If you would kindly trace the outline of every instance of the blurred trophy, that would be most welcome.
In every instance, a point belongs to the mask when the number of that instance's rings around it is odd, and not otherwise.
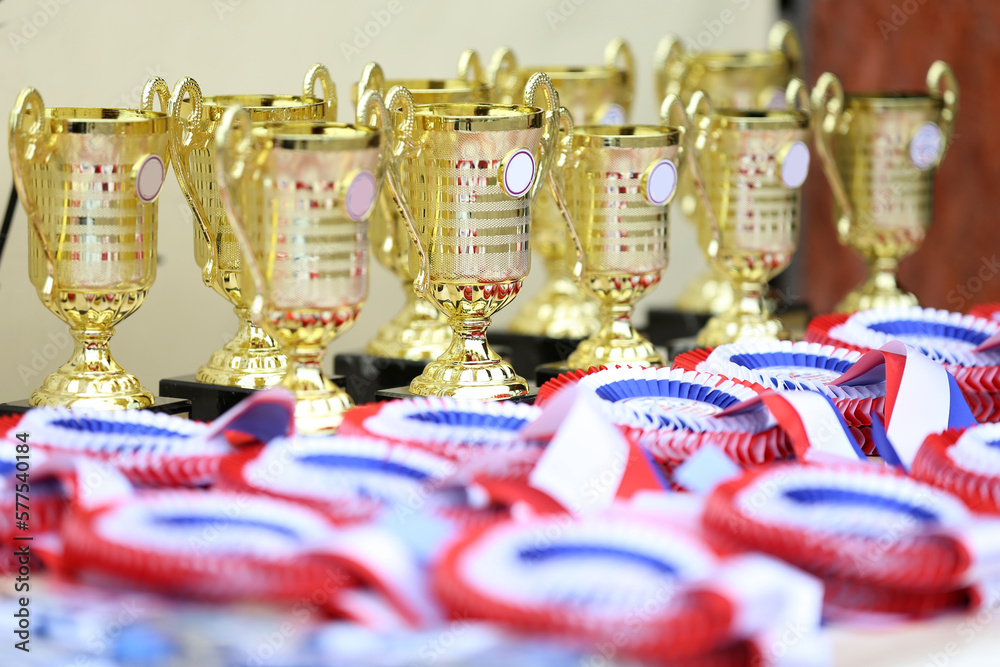
[[[809,142],[809,97],[801,80],[793,79],[786,92],[788,110],[759,110],[713,109],[707,96],[699,90],[692,96],[688,109],[694,135],[689,146],[689,161],[696,193],[699,241],[709,261],[731,281],[736,298],[729,310],[712,318],[698,335],[698,345],[711,347],[736,341],[785,339],[780,321],[772,315],[763,298],[767,280],[783,271],[791,260],[798,241],[800,188],[807,176],[810,159]]]
[[[545,261],[547,281],[542,290],[524,305],[510,325],[510,331],[517,334],[554,338],[581,339],[596,333],[600,325],[597,302],[577,284],[571,273],[576,257],[565,223],[549,188],[544,188],[532,212],[532,244]],[[491,76],[497,83],[499,102],[513,104],[533,72],[542,71],[550,77],[560,97],[560,103],[569,110],[574,120],[581,123],[622,125],[627,122],[631,107],[635,81],[633,56],[626,42],[615,38],[604,48],[604,65],[572,67],[562,66],[519,67],[511,50],[503,47],[495,53],[491,62]]]
[[[165,111],[169,90],[164,80],[155,77],[144,86],[140,109],[46,108],[39,93],[33,87],[22,90],[10,117],[9,149],[15,185],[29,219],[29,276],[43,304],[68,325],[75,344],[71,359],[47,377],[29,399],[30,406],[67,406],[103,409],[146,408],[154,403],[153,395],[115,361],[108,346],[116,324],[140,308],[156,276],[157,232],[157,200],[169,161],[166,113],[151,111],[156,98]]]
[[[366,298],[368,275],[367,219],[373,210],[384,171],[385,137],[377,128],[324,121],[283,121],[254,125],[249,112],[235,105],[223,114],[216,136],[216,167],[222,201],[243,253],[241,289],[255,323],[271,336],[289,361],[281,385],[296,393],[296,429],[307,433],[338,428],[344,411],[354,404],[348,395],[322,374],[322,363],[328,344],[353,324]]]
[[[528,383],[491,349],[485,337],[492,315],[515,298],[530,267],[530,242],[531,207],[547,177],[551,160],[557,149],[560,123],[570,115],[558,107],[558,96],[547,75],[538,73],[527,82],[524,104],[437,104],[413,106],[405,88],[394,89],[390,95],[393,123],[401,153],[390,163],[400,187],[394,196],[400,209],[413,223],[417,236],[410,262],[421,259],[416,288],[448,316],[454,335],[450,348],[409,385],[414,395],[447,395],[485,400],[509,399],[528,395]],[[548,96],[548,110],[533,104],[540,89]]]
[[[769,30],[767,50],[744,52],[703,51],[693,52],[685,48],[679,38],[670,34],[663,38],[657,47],[654,68],[658,104],[667,94],[677,94],[686,104],[695,90],[703,90],[717,108],[751,109],[784,108],[785,89],[791,80],[801,74],[801,47],[793,26],[788,21],[779,21]],[[689,285],[677,302],[680,311],[719,314],[729,309],[733,301],[733,291],[727,279],[714,272],[707,272]],[[680,186],[680,203],[685,216],[693,219],[696,203],[696,198],[689,174],[683,177]]]
[[[817,148],[834,196],[839,241],[857,250],[869,264],[869,277],[837,306],[839,311],[850,312],[863,309],[917,305],[917,297],[898,288],[896,277],[897,264],[922,244],[933,213],[933,177],[951,138],[959,101],[959,86],[949,66],[939,60],[932,64],[927,76],[928,93],[879,93],[845,94],[837,77],[830,73],[822,74],[813,93]]]
[[[648,341],[635,330],[631,318],[635,303],[658,284],[669,260],[669,223],[667,206],[675,194],[687,120],[679,98],[669,94],[663,101],[660,126],[626,125],[576,127],[572,138],[572,151],[564,163],[554,170],[554,189],[557,199],[562,199],[572,227],[579,232],[584,255],[583,284],[600,302],[600,330],[581,343],[568,359],[568,367],[581,368],[616,363],[631,363],[645,366],[662,365],[665,361]],[[670,112],[677,112],[678,124],[670,127]]]
[[[335,120],[337,104],[335,87],[325,66],[316,63],[305,75],[302,95],[224,95],[203,98],[198,82],[187,76],[175,85],[169,106],[171,155],[178,182],[193,212],[195,258],[202,271],[202,280],[231,303],[238,318],[237,332],[225,345],[213,353],[206,364],[199,368],[195,376],[196,382],[255,390],[271,386],[279,382],[287,370],[286,360],[269,334],[251,322],[241,277],[241,251],[218,194],[219,188],[215,172],[215,133],[223,115],[230,105],[239,105],[245,109],[254,125],[275,121]],[[322,88],[322,97],[313,96],[317,83]]]
[[[442,355],[451,342],[452,332],[445,315],[427,300],[418,296],[412,289],[413,277],[410,272],[408,230],[393,201],[389,189],[384,189],[370,222],[371,245],[374,257],[403,283],[406,300],[404,307],[392,320],[381,328],[376,337],[367,343],[365,350],[368,355],[415,361],[429,361]],[[358,84],[352,91],[356,105],[358,96],[368,90],[375,90],[383,95],[396,85],[409,89],[415,104],[461,103],[482,104],[492,101],[493,88],[485,79],[477,52],[467,49],[459,57],[457,79],[402,79],[386,81],[380,66],[374,62],[367,65]]]

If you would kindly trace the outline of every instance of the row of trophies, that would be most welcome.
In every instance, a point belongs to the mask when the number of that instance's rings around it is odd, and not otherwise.
[[[674,37],[661,42],[656,66],[660,125],[627,125],[635,82],[632,53],[622,39],[607,45],[604,65],[588,67],[522,67],[508,48],[497,51],[485,71],[474,51],[462,52],[455,80],[386,80],[378,64],[368,64],[355,91],[356,123],[336,123],[337,96],[327,68],[315,64],[306,75],[302,96],[264,95],[204,96],[196,80],[184,77],[171,92],[162,78],[147,82],[139,109],[47,108],[35,89],[23,90],[11,115],[9,147],[16,187],[30,220],[30,276],[43,303],[70,326],[76,345],[72,358],[31,395],[30,405],[79,405],[106,408],[147,407],[153,396],[113,360],[107,345],[115,324],[140,307],[156,275],[157,197],[170,163],[195,216],[195,256],[204,282],[235,306],[239,330],[197,373],[199,383],[257,389],[281,383],[297,394],[301,430],[335,429],[351,399],[321,372],[326,346],[355,321],[366,297],[369,250],[405,284],[406,306],[366,347],[369,355],[429,362],[409,388],[412,393],[494,400],[525,396],[529,384],[486,343],[490,317],[516,297],[529,270],[529,240],[545,260],[549,281],[511,325],[514,332],[554,338],[586,338],[567,360],[572,369],[617,362],[659,365],[665,361],[630,322],[635,302],[657,285],[668,262],[668,206],[676,193],[685,213],[697,222],[699,242],[715,273],[692,286],[681,306],[715,313],[698,337],[701,346],[782,336],[781,324],[767,309],[766,282],[788,265],[798,242],[800,188],[808,173],[812,135],[835,196],[839,237],[867,257],[872,276],[841,305],[847,310],[916,302],[895,285],[895,264],[920,243],[931,218],[932,173],[945,152],[957,110],[958,87],[947,64],[933,63],[926,93],[845,94],[834,74],[824,74],[810,96],[799,74],[799,40],[790,25],[782,21],[771,30],[769,50],[750,53],[688,53]]]

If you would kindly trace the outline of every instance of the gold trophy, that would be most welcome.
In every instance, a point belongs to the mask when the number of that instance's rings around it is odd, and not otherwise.
[[[390,162],[400,189],[393,193],[399,207],[417,231],[410,262],[420,259],[415,288],[447,315],[454,334],[450,348],[409,385],[415,395],[444,395],[485,400],[499,400],[527,395],[529,384],[490,348],[485,335],[492,315],[516,297],[530,266],[531,207],[542,187],[557,148],[561,123],[572,124],[568,112],[558,107],[558,95],[547,76],[539,72],[528,81],[524,104],[437,104],[413,106],[405,87],[393,89],[389,98],[400,154]],[[548,110],[533,105],[539,88],[547,94]]]
[[[296,426],[305,433],[338,428],[344,411],[354,404],[348,395],[323,375],[322,362],[328,344],[353,324],[366,298],[368,274],[367,220],[375,204],[384,171],[385,135],[373,127],[321,121],[287,121],[253,125],[250,113],[236,105],[224,112],[216,134],[216,171],[221,199],[244,256],[241,285],[252,319],[273,338],[288,360],[287,372],[280,384],[296,393]]]
[[[814,113],[818,115],[815,130],[818,151],[834,196],[839,241],[857,250],[869,264],[869,276],[863,284],[846,296],[836,309],[845,312],[874,308],[917,305],[917,297],[898,288],[896,277],[897,264],[922,244],[933,213],[933,177],[951,138],[959,101],[959,87],[950,67],[942,61],[933,62],[927,76],[928,93],[885,93],[845,95],[838,79],[831,73],[822,74],[813,93]]]
[[[788,21],[779,21],[769,30],[767,50],[744,52],[692,52],[684,48],[680,39],[672,35],[665,36],[658,45],[654,67],[658,103],[668,94],[677,94],[686,104],[695,90],[703,90],[718,108],[752,109],[759,108],[784,108],[784,91],[792,79],[800,75],[802,57],[800,44],[793,26]],[[730,309],[733,301],[733,291],[727,279],[714,272],[706,272],[688,287],[678,300],[678,309],[688,312],[705,312],[715,315]],[[694,218],[696,203],[690,175],[684,175],[680,185],[680,200],[682,209],[688,218]]]
[[[532,243],[545,262],[547,281],[542,290],[524,305],[510,325],[510,332],[527,335],[576,339],[594,335],[601,325],[597,302],[577,284],[571,273],[576,257],[561,214],[549,188],[545,188],[534,207],[532,218]],[[519,67],[511,50],[506,48],[499,49],[491,61],[491,78],[497,82],[499,102],[512,103],[517,92],[523,91],[528,78],[537,70],[548,74],[560,96],[560,103],[568,109],[574,119],[583,123],[620,125],[626,123],[631,109],[635,81],[633,56],[626,42],[615,38],[605,48],[603,66],[571,66]]]
[[[108,346],[116,324],[140,308],[156,276],[157,200],[169,163],[167,114],[151,110],[157,97],[165,111],[169,90],[164,80],[155,77],[144,86],[140,109],[46,108],[38,91],[28,87],[20,93],[10,119],[9,149],[15,185],[29,219],[29,276],[43,304],[69,326],[76,346],[69,361],[47,377],[28,399],[31,406],[69,406],[102,409],[144,408],[153,405],[153,397],[132,374],[125,371],[112,357]]]
[[[231,303],[238,318],[237,333],[221,348],[216,350],[196,374],[196,381],[210,384],[257,389],[276,385],[286,373],[287,363],[274,341],[264,330],[251,322],[241,283],[241,251],[220,200],[215,172],[215,133],[223,114],[231,104],[245,107],[253,124],[277,121],[335,120],[337,107],[335,87],[325,66],[316,63],[305,75],[302,96],[282,95],[227,95],[203,97],[198,82],[187,76],[176,84],[169,105],[171,155],[177,180],[193,212],[195,258],[202,271],[202,280]],[[313,96],[317,83],[322,88],[322,96]]]
[[[408,230],[395,205],[388,189],[384,189],[370,222],[370,235],[373,254],[378,261],[403,282],[406,301],[402,310],[367,343],[365,350],[368,355],[416,361],[433,360],[445,352],[453,337],[446,316],[424,298],[418,297],[412,288],[413,277],[409,268]],[[385,81],[381,67],[374,62],[367,65],[358,84],[353,91],[356,103],[359,91],[375,90],[384,95],[388,89],[398,85],[409,89],[415,104],[454,103],[484,104],[491,101],[494,88],[485,79],[478,55],[474,50],[466,50],[459,57],[457,79],[414,79]]]
[[[800,188],[807,176],[810,159],[809,144],[809,97],[801,80],[793,79],[786,92],[788,110],[759,110],[713,109],[706,95],[698,90],[692,97],[687,111],[694,131],[688,154],[697,200],[698,239],[709,261],[730,280],[736,297],[730,310],[711,318],[698,336],[698,345],[712,347],[729,342],[786,338],[779,320],[772,315],[763,298],[767,281],[787,268],[798,242]]]
[[[554,190],[574,228],[579,232],[584,255],[583,286],[600,301],[600,330],[581,343],[567,360],[572,369],[616,363],[632,363],[648,367],[666,363],[650,342],[639,334],[632,325],[631,318],[635,303],[658,284],[669,260],[669,223],[667,206],[675,194],[687,120],[678,96],[668,94],[661,109],[661,126],[625,125],[576,127],[573,134],[572,151],[562,166],[554,171]],[[670,113],[676,110],[680,123],[670,127]]]

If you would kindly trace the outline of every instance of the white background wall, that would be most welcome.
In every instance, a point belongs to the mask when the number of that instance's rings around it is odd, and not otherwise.
[[[600,64],[604,44],[616,35],[628,39],[637,58],[638,82],[633,121],[652,122],[657,117],[652,85],[652,57],[659,38],[671,31],[711,49],[761,48],[778,11],[773,0],[720,0],[636,2],[597,0],[509,0],[504,3],[415,0],[357,0],[349,3],[315,0],[173,0],[166,2],[111,0],[5,0],[0,3],[0,111],[6,116],[21,88],[34,85],[49,106],[136,106],[142,84],[152,74],[164,77],[171,86],[182,76],[195,76],[206,95],[229,93],[299,93],[304,71],[316,60],[329,66],[341,96],[340,121],[350,120],[349,90],[367,61],[378,60],[390,78],[451,76],[460,50],[478,48],[485,62],[496,46],[511,45],[523,64]],[[226,302],[202,284],[192,254],[192,225],[172,172],[160,196],[160,263],[157,281],[143,307],[120,326],[112,344],[117,359],[155,392],[161,377],[191,373],[234,332],[235,320]],[[24,398],[71,353],[65,326],[39,303],[26,273],[27,222],[19,207],[0,267],[0,401]],[[331,352],[358,349],[396,312],[403,300],[397,281],[373,263],[369,302],[354,329],[331,346]],[[672,233],[672,260],[662,286],[641,304],[639,322],[648,306],[670,304],[689,277],[702,270],[703,262],[695,246],[693,228],[676,215]],[[542,281],[541,262],[535,262],[537,274],[528,279],[523,295],[495,319],[501,327]],[[9,161],[0,158],[0,201],[5,198],[11,181]],[[363,41],[357,36],[373,19],[373,12],[380,13],[385,25],[367,26],[375,36]]]

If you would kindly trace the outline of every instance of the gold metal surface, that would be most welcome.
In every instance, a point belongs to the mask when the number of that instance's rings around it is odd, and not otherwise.
[[[795,29],[788,21],[779,21],[771,29],[768,36],[768,48],[762,51],[736,52],[707,51],[693,52],[686,49],[678,37],[671,35],[664,37],[658,45],[654,65],[655,81],[658,103],[668,94],[679,95],[686,104],[696,90],[704,91],[716,107],[743,109],[783,108],[785,88],[793,78],[801,75],[801,49]],[[676,305],[681,311],[717,314],[724,312],[732,306],[734,295],[729,280],[711,269],[694,280],[683,292]],[[680,184],[679,201],[686,216],[693,219],[696,206],[696,198],[690,172],[686,172]]]
[[[143,408],[152,404],[153,398],[136,377],[124,370],[113,358],[108,345],[116,324],[140,308],[156,276],[157,198],[169,161],[166,113],[151,110],[157,98],[164,109],[170,89],[158,76],[145,84],[140,110],[116,109],[46,108],[38,91],[28,87],[21,92],[10,117],[9,148],[15,185],[31,226],[28,243],[30,278],[42,303],[69,326],[75,344],[71,359],[47,377],[28,399],[31,406],[57,405],[106,409]]]
[[[760,110],[712,109],[708,96],[698,90],[691,98],[688,114],[694,127],[689,148],[689,160],[694,188],[698,194],[696,211],[700,243],[710,263],[731,282],[736,298],[729,310],[713,317],[699,334],[698,345],[713,347],[724,343],[753,340],[770,340],[787,337],[763,298],[767,280],[786,269],[798,243],[800,180],[793,187],[785,183],[793,171],[803,179],[808,168],[809,102],[801,80],[794,79],[786,91],[787,110]],[[805,159],[805,164],[785,162],[794,145],[797,157]]]
[[[491,315],[515,298],[529,269],[531,208],[548,175],[550,163],[559,149],[560,126],[572,127],[568,112],[558,106],[558,95],[547,76],[536,73],[526,85],[524,104],[435,104],[414,106],[406,88],[394,87],[389,96],[395,142],[390,181],[395,200],[412,233],[410,263],[416,271],[415,289],[448,317],[454,336],[449,349],[410,384],[410,392],[419,395],[447,395],[485,400],[498,400],[527,394],[528,383],[491,349],[485,337]],[[529,154],[533,164],[530,181],[506,183],[502,178],[517,155],[521,165]],[[548,108],[534,106],[538,90],[546,92]],[[508,194],[522,186],[521,194]]]
[[[591,295],[581,288],[570,274],[575,260],[563,218],[549,188],[544,188],[533,208],[532,221],[532,244],[545,263],[547,280],[541,290],[522,307],[510,326],[511,332],[554,338],[584,338],[596,333],[600,326],[598,304]],[[560,103],[569,110],[574,120],[584,124],[627,124],[631,108],[635,85],[634,60],[627,43],[620,39],[614,39],[605,48],[603,65],[573,67],[561,66],[519,67],[512,51],[505,47],[497,51],[491,61],[490,79],[496,81],[499,101],[509,103],[524,86],[533,72],[540,71],[547,73],[560,96]]]
[[[579,235],[585,257],[582,284],[600,302],[600,329],[580,344],[567,360],[570,367],[579,368],[615,363],[632,363],[646,366],[661,365],[666,362],[649,341],[635,331],[631,318],[635,303],[658,285],[669,260],[669,235],[668,200],[651,202],[646,182],[655,167],[668,160],[675,170],[681,163],[687,120],[679,99],[672,95],[665,98],[661,113],[661,126],[584,126],[575,128],[571,153],[558,170],[556,200],[565,202],[565,211]],[[678,112],[679,122],[671,125],[671,112]]]
[[[923,242],[933,212],[933,177],[950,141],[959,102],[959,89],[953,73],[947,64],[938,60],[930,68],[927,78],[928,93],[878,93],[845,95],[838,79],[831,72],[821,76],[813,93],[816,143],[834,198],[836,224],[840,242],[857,250],[869,265],[869,277],[837,306],[840,312],[850,312],[862,309],[917,305],[917,297],[897,287],[896,272],[899,261],[913,252]],[[918,166],[911,157],[911,147],[921,131],[937,132],[939,127],[940,151],[926,164]]]
[[[403,309],[366,344],[365,353],[377,356],[413,360],[431,360],[441,356],[451,343],[452,331],[446,316],[425,299],[416,295],[412,288],[413,277],[409,269],[408,230],[392,199],[389,189],[384,189],[370,223],[371,246],[375,258],[402,281],[406,298]],[[494,87],[486,81],[477,52],[467,49],[459,56],[456,79],[398,79],[386,81],[381,67],[376,62],[366,65],[360,81],[351,91],[356,104],[359,91],[375,90],[384,96],[389,88],[401,86],[409,90],[415,104],[456,103],[484,104],[492,100]]]
[[[215,170],[215,133],[226,110],[234,104],[246,109],[253,124],[281,121],[335,120],[337,105],[335,87],[325,66],[316,63],[304,76],[303,95],[224,95],[203,97],[198,82],[187,76],[176,84],[169,105],[170,125],[170,150],[178,182],[193,212],[195,260],[202,270],[202,280],[231,303],[238,318],[237,332],[223,347],[213,352],[207,363],[197,370],[196,379],[204,383],[258,389],[275,385],[286,375],[287,361],[269,335],[251,322],[243,294],[241,278],[242,254],[218,194],[219,188]],[[323,96],[315,96],[317,83]]]
[[[384,133],[372,127],[321,121],[272,122],[254,126],[247,111],[235,105],[225,112],[217,130],[215,164],[222,204],[243,252],[241,292],[254,322],[273,338],[288,360],[288,369],[280,384],[296,393],[296,429],[307,433],[338,428],[344,411],[354,404],[348,395],[323,375],[322,364],[327,346],[355,322],[367,295],[368,271],[367,219],[375,205],[384,170],[386,151]],[[367,182],[366,209],[357,211],[356,188]]]

